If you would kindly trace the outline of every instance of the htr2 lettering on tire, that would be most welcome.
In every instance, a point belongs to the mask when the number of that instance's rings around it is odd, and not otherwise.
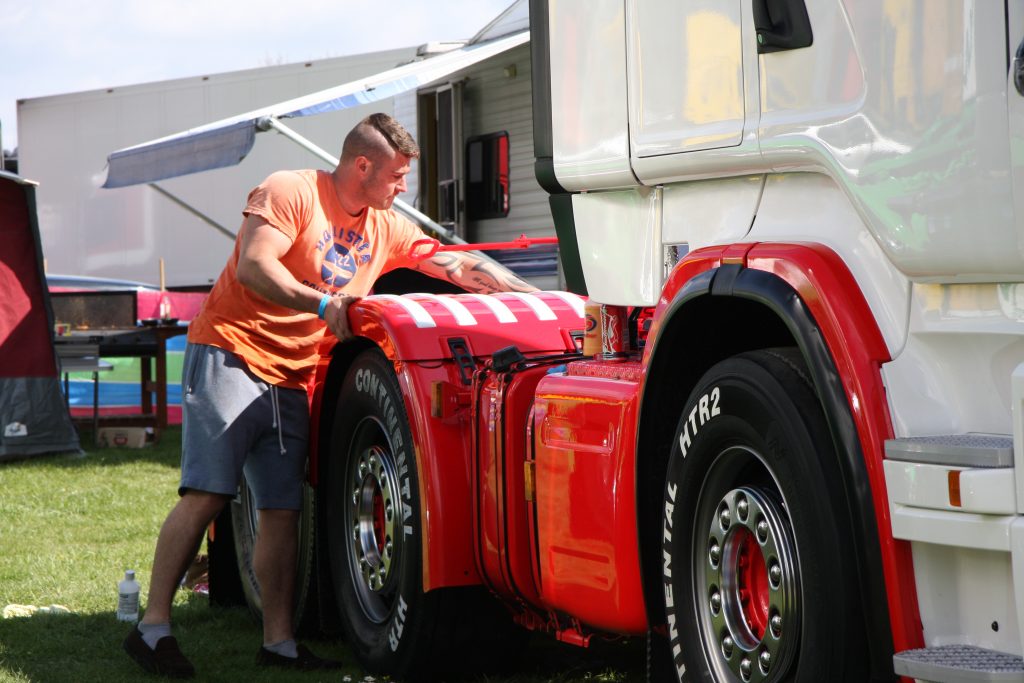
[[[716,364],[706,373],[690,397],[679,420],[667,470],[662,533],[662,576],[672,663],[679,681],[708,683],[863,682],[867,674],[855,564],[848,546],[841,479],[828,426],[800,354],[791,348],[744,353]]]

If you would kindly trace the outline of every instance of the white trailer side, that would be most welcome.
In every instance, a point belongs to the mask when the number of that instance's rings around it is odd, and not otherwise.
[[[23,100],[18,103],[19,151],[22,173],[40,182],[38,204],[41,236],[48,272],[155,282],[159,276],[159,259],[164,258],[167,286],[207,285],[217,277],[231,250],[233,241],[205,221],[147,185],[102,190],[107,155],[114,150],[385,70],[415,57],[415,47],[359,55]],[[247,192],[274,169],[318,167],[322,163],[278,134],[264,134],[242,165],[159,182],[159,186],[233,233],[238,229]],[[362,107],[292,121],[296,130],[326,149],[339,153],[343,135],[371,109]],[[395,113],[392,99],[375,104],[373,110]]]

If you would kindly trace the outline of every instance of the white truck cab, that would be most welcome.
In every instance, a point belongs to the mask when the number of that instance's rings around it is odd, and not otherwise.
[[[808,330],[789,320],[785,303],[770,307],[809,370],[841,461],[861,463],[863,480],[839,466],[852,511],[851,530],[866,518],[871,527],[852,540],[858,570],[871,680],[889,680],[896,674],[927,681],[1024,680],[1024,516],[1024,471],[1014,461],[1024,453],[1024,77],[1024,3],[1019,0],[551,0],[533,3],[534,70],[550,77],[535,85],[538,178],[548,191],[563,245],[578,244],[565,269],[593,303],[653,309],[652,337],[643,353],[647,374],[637,436],[638,472],[665,482],[664,510],[638,509],[639,521],[670,532],[674,480],[696,474],[660,445],[687,432],[659,433],[660,417],[684,418],[699,375],[728,354],[706,346],[728,344],[731,355],[775,345],[757,311],[771,296],[731,286],[739,270],[761,270],[789,285],[789,299],[810,310]],[[806,680],[806,669],[757,669],[754,644],[745,659],[721,654],[736,634],[703,606],[698,570],[688,585],[666,580],[663,593],[646,592],[653,633],[664,629],[679,680]],[[666,544],[640,553],[646,578],[658,575]],[[671,633],[687,620],[706,625],[689,631],[699,643]],[[843,443],[837,413],[856,424]],[[862,363],[856,359],[874,336],[881,342]],[[830,256],[822,261],[798,256],[807,248]],[[817,361],[813,347],[821,337],[826,351]],[[695,606],[679,608],[681,590]],[[700,501],[687,508],[700,518]]]

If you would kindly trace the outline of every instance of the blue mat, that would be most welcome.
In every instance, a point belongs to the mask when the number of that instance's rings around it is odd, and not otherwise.
[[[118,382],[105,381],[101,379],[99,386],[99,407],[124,406],[140,406],[140,388],[138,383]],[[70,380],[68,390],[70,395],[69,406],[74,408],[78,407],[93,408],[93,380]],[[167,405],[181,405],[181,388],[180,383],[169,383],[167,389]]]

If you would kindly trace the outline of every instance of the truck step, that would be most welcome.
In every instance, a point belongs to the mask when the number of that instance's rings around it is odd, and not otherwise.
[[[897,438],[884,441],[886,458],[897,460],[952,466],[984,468],[1012,467],[1014,463],[1013,438],[1008,435],[970,433],[962,434]]]
[[[1024,683],[1024,657],[968,645],[946,645],[942,646],[903,651],[893,655],[895,674],[933,683]]]

